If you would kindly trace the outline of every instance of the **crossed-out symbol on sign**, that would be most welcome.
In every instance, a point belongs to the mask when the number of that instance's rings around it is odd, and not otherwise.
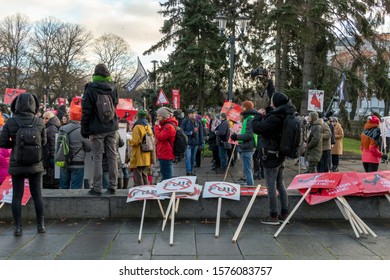
[[[190,187],[192,183],[190,179],[184,178],[178,178],[180,179],[175,178],[167,182],[163,187],[164,190],[171,191],[177,191],[184,190]],[[170,188],[170,187],[174,187],[175,188]],[[180,188],[177,188],[178,187]]]
[[[237,189],[235,186],[225,183],[214,183],[208,187],[208,191],[213,194],[219,196],[232,196],[236,194],[237,193]]]
[[[147,199],[158,198],[158,195],[156,195],[156,192],[152,190],[144,190],[136,188],[134,189],[132,189],[128,194],[128,198],[130,198],[130,199],[140,194],[138,193],[141,193],[142,198],[138,198],[141,199]]]

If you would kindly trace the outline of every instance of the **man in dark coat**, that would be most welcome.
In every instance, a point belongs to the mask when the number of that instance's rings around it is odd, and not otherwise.
[[[118,178],[117,151],[117,143],[116,130],[118,130],[118,118],[115,113],[114,118],[106,122],[102,122],[98,116],[97,101],[99,94],[108,95],[111,99],[113,106],[116,107],[118,103],[118,96],[116,88],[112,81],[107,67],[103,64],[97,64],[91,82],[85,86],[82,103],[81,135],[85,138],[90,137],[94,167],[93,186],[89,192],[89,194],[98,196],[102,195],[102,165],[103,151],[106,152],[109,164],[109,178],[110,184],[108,190],[108,194],[115,194]]]
[[[271,99],[271,109],[268,113],[263,109],[259,110],[259,114],[254,119],[252,124],[254,133],[258,134],[261,147],[261,155],[263,162],[265,178],[268,192],[268,198],[270,210],[270,215],[265,219],[261,221],[263,224],[279,225],[279,220],[284,220],[288,215],[289,205],[287,192],[285,188],[283,175],[285,156],[279,153],[279,149],[284,120],[287,116],[296,112],[296,108],[289,102],[289,98],[282,93],[275,92]],[[279,195],[281,209],[279,218],[278,215],[278,199],[276,190],[278,191]]]
[[[5,124],[1,133],[0,140],[0,147],[5,148],[12,148],[8,172],[12,177],[13,192],[12,201],[12,210],[15,226],[14,235],[19,237],[22,233],[22,225],[21,221],[22,209],[21,204],[24,191],[24,179],[28,178],[31,195],[34,201],[35,210],[37,222],[37,229],[39,233],[45,233],[44,220],[44,207],[41,193],[42,183],[42,174],[44,170],[42,160],[32,165],[24,165],[16,161],[15,148],[17,132],[20,128],[16,118],[25,126],[32,124],[40,131],[41,141],[40,150],[46,143],[46,130],[42,119],[34,116],[38,112],[39,104],[37,96],[27,93],[22,93],[14,99],[11,105],[11,110],[15,116],[8,119]]]

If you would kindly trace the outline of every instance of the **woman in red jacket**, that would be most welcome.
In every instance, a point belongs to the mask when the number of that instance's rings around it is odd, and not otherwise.
[[[156,155],[159,161],[160,165],[160,170],[162,174],[162,180],[169,179],[173,177],[173,162],[175,158],[173,151],[173,147],[176,134],[176,126],[179,124],[175,117],[173,117],[173,112],[170,108],[162,107],[157,110],[157,119],[155,123],[154,130],[156,141]]]
[[[380,152],[381,142],[381,132],[379,127],[380,123],[379,118],[374,115],[368,117],[366,124],[364,126],[364,130],[361,135],[361,142],[362,158],[363,166],[366,172],[374,172],[378,170],[379,164],[382,157],[382,153]]]

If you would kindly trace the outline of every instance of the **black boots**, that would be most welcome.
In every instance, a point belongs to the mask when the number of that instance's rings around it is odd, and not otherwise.
[[[21,236],[22,234],[22,225],[20,219],[19,221],[15,221],[14,234],[14,236]]]
[[[337,165],[334,165],[331,170],[333,172],[338,172],[339,170]]]
[[[129,178],[124,178],[123,181],[123,187],[121,188],[126,189],[128,188],[129,181]]]
[[[38,233],[45,233],[44,221],[44,217],[42,216],[38,217],[37,218],[37,229]]]

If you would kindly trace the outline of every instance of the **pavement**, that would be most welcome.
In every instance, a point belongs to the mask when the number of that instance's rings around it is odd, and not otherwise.
[[[170,246],[170,221],[164,231],[161,230],[162,218],[154,218],[151,213],[145,218],[141,242],[138,242],[140,223],[140,211],[133,211],[133,217],[117,218],[111,215],[92,218],[88,209],[76,208],[87,213],[84,218],[73,218],[77,213],[63,217],[50,217],[46,219],[46,234],[37,234],[35,222],[30,218],[33,207],[30,201],[23,215],[23,236],[14,238],[12,220],[6,215],[0,216],[0,260],[7,260],[332,260],[336,259],[351,260],[390,260],[390,231],[389,204],[384,198],[371,202],[375,206],[382,204],[388,204],[381,215],[367,215],[363,221],[376,233],[377,237],[363,234],[357,239],[348,221],[344,219],[335,206],[329,210],[320,210],[317,219],[308,219],[304,211],[313,212],[316,207],[304,206],[278,236],[273,238],[278,226],[262,225],[259,218],[266,213],[267,206],[265,198],[256,204],[262,204],[262,210],[250,216],[244,225],[236,243],[232,239],[247,203],[236,204],[239,214],[229,215],[233,210],[227,209],[221,221],[219,238],[215,238],[215,200],[213,206],[213,212],[209,216],[197,213],[203,207],[195,208],[192,203],[186,206],[194,212],[189,216],[190,211],[180,211],[174,227],[174,245]],[[212,172],[210,158],[205,158],[197,171],[200,185],[206,180],[223,180],[223,175]],[[85,194],[87,190],[81,190],[77,194],[55,200],[67,205],[69,212],[73,213],[71,204],[83,199],[92,199]],[[364,171],[360,159],[342,159],[340,165],[341,171]],[[288,161],[286,165],[286,185],[299,171],[294,161]],[[48,213],[56,206],[50,202],[57,190],[43,190],[46,209]],[[230,170],[228,181],[239,179],[241,167],[238,165]],[[123,189],[123,194],[118,192],[115,196],[103,195],[107,200],[122,199],[122,205],[127,193]],[[359,202],[355,211],[364,215],[367,207],[366,203]],[[183,162],[175,166],[175,175],[183,175]],[[0,213],[10,212],[10,205],[5,205]],[[325,211],[339,212],[335,217]],[[135,203],[124,205],[130,210]],[[95,202],[95,208],[102,208],[101,204]],[[380,169],[387,169],[387,165],[381,165]],[[224,202],[224,207],[229,208],[229,204]],[[255,181],[261,184],[265,180]]]

